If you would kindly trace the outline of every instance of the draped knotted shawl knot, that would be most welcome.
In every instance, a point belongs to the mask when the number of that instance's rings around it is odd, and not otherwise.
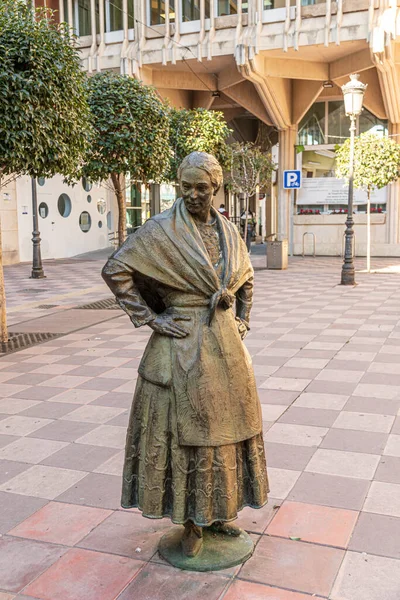
[[[221,287],[218,291],[213,294],[210,300],[209,304],[210,312],[209,319],[208,323],[211,324],[217,308],[219,306],[225,310],[231,308],[235,300],[235,296],[228,291],[226,287]]]

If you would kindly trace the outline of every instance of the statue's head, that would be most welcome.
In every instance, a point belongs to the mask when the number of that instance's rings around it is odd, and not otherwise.
[[[217,193],[223,182],[223,176],[221,167],[215,157],[205,152],[193,152],[185,157],[178,170],[178,178],[183,198],[185,205],[189,212],[195,215],[209,211],[212,204],[212,197]]]

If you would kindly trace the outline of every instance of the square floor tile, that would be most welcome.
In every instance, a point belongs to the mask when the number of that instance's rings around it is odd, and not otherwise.
[[[333,382],[338,381],[350,383],[358,383],[364,375],[364,371],[356,371],[346,370],[344,371],[336,369],[325,369],[317,375],[316,380],[325,381],[329,381]]]
[[[90,600],[114,600],[144,564],[129,558],[100,553],[75,548],[70,550],[41,576],[24,590],[25,594],[44,600],[75,600],[79,599]]]
[[[249,533],[255,533],[260,534],[264,532],[268,524],[276,513],[276,509],[277,503],[280,504],[280,500],[274,498],[269,495],[268,499],[268,503],[259,509],[255,509],[248,507],[246,507],[238,513],[238,518],[234,523]]]
[[[31,540],[3,537],[0,541],[0,578],[2,590],[17,592],[21,590],[62,556],[66,552],[66,548],[49,544],[45,544]]]
[[[287,409],[287,405],[272,404],[268,404],[262,403],[261,406],[262,413],[262,417],[263,421],[272,422],[278,419]]]
[[[400,535],[400,519],[389,516],[362,512],[355,528],[349,545],[349,549],[370,554],[378,555],[400,559],[400,547],[399,543]]]
[[[397,415],[400,405],[400,399],[388,399],[368,397],[351,396],[346,404],[344,408],[345,411],[363,413],[369,413],[383,415]]]
[[[30,466],[28,464],[21,462],[17,462],[0,459],[0,484],[5,482],[20,473],[27,470]]]
[[[105,446],[111,448],[122,449],[125,447],[126,435],[126,428],[122,427],[107,425],[102,425],[83,436],[77,439],[77,443],[98,446]]]
[[[41,465],[34,465],[22,473],[9,480],[0,486],[0,491],[4,491],[23,495],[30,496],[52,500],[68,489],[85,476],[84,472],[45,466]]]
[[[97,399],[91,402],[91,405],[96,406],[106,406],[122,408],[127,409],[131,408],[132,404],[132,394],[128,393],[110,392],[104,394]]]
[[[243,566],[240,572],[240,578],[308,593],[328,596],[344,555],[342,550],[309,544],[297,541],[287,540],[266,536],[262,536],[253,555]]]
[[[330,427],[334,423],[338,416],[337,411],[326,409],[307,408],[294,406],[288,408],[284,414],[280,417],[279,422],[282,423],[287,423],[323,427]]]
[[[83,384],[91,380],[87,377],[67,375],[69,374],[64,374],[62,375],[58,375],[54,377],[48,378],[39,385],[42,386],[46,386],[62,388],[67,389],[71,389]]]
[[[75,404],[82,405],[87,404],[99,398],[105,394],[101,391],[91,390],[87,390],[75,389],[63,390],[59,387],[59,394],[52,398],[52,402],[60,402],[70,404]]]
[[[111,515],[111,511],[96,508],[65,504],[58,502],[50,502],[45,506],[9,532],[9,535],[19,537],[33,539],[39,541],[56,543],[64,545],[72,546],[80,541],[105,519]]]
[[[315,473],[303,473],[299,478],[288,496],[288,500],[322,505],[355,510],[361,510],[370,485],[369,481],[365,480],[317,474]]]
[[[298,396],[300,392],[295,392],[276,390],[268,390],[259,388],[258,393],[261,404],[275,404],[289,406]]]
[[[266,447],[267,461],[268,467],[274,467],[280,469],[290,469],[300,471],[304,469],[315,452],[315,448],[269,442],[266,442]]]
[[[61,417],[75,409],[76,405],[64,403],[53,402],[49,401],[37,403],[35,405],[27,409],[20,413],[22,416],[37,417],[51,419],[57,419]]]
[[[400,561],[395,559],[369,555],[366,556],[361,553],[347,552],[341,567],[330,598],[334,600],[397,600],[399,596],[400,566]]]
[[[364,504],[363,511],[370,512],[392,516],[400,517],[400,485],[390,483],[373,481]]]
[[[389,456],[400,457],[400,435],[390,434],[385,448],[383,454]]]
[[[372,479],[380,459],[378,455],[367,454],[355,452],[346,452],[337,450],[321,449],[317,449],[304,471],[322,474],[340,476],[363,479]]]
[[[86,446],[78,444],[69,444],[64,448],[41,461],[41,463],[50,466],[65,468],[90,472],[94,471],[98,467],[116,455],[117,450],[104,447]],[[122,475],[122,462],[119,474]]]
[[[53,441],[34,438],[23,437],[0,449],[0,459],[35,464],[40,462],[44,459],[65,447],[68,443],[66,442]]]
[[[0,513],[0,533],[6,533],[16,525],[34,513],[47,503],[48,500],[12,494],[4,492],[0,492],[0,504],[1,508]]]
[[[310,379],[283,378],[275,377],[271,377],[263,383],[260,387],[263,389],[268,389],[292,391],[303,391],[307,386],[310,382]]]
[[[84,423],[68,421],[56,420],[34,432],[29,436],[32,437],[53,440],[72,442],[96,428],[96,425],[88,423]]]
[[[15,398],[6,398],[4,399],[0,399],[0,414],[7,414],[12,415],[17,414],[27,409],[40,403],[39,401],[27,400]]]
[[[53,402],[56,401],[52,399],[65,390],[61,388],[46,387],[36,386],[32,386],[27,389],[19,392],[18,394],[14,394],[15,397],[23,399],[43,401],[51,398]]]
[[[125,451],[120,451],[111,458],[94,469],[95,473],[100,473],[108,475],[113,475],[117,476],[122,477],[123,466],[124,464]],[[96,456],[100,455],[100,447],[92,447]],[[107,448],[103,448],[104,451],[111,450]],[[112,451],[115,452],[115,449]]]
[[[5,398],[15,394],[15,395],[26,390],[30,387],[29,385],[11,384],[6,383],[2,383],[0,389],[0,398]]]
[[[205,573],[182,571],[171,567],[167,565],[157,564],[149,564],[142,569],[135,578],[118,598],[118,600],[202,600],[215,600],[219,599],[228,582],[227,578],[215,573]]]
[[[277,588],[273,588],[269,586],[251,582],[239,580],[234,580],[226,593],[223,597],[223,600],[310,600],[310,596],[299,593]]]
[[[46,425],[51,423],[52,421],[48,419],[44,419],[14,415],[0,421],[0,433],[8,435],[24,436],[36,431]]]
[[[341,396],[345,395],[349,396],[353,393],[355,389],[357,384],[355,383],[342,382],[337,380],[335,382],[327,381],[319,381],[313,380],[307,388],[307,392],[314,393],[319,393],[324,394],[328,393],[341,395]]]
[[[374,477],[375,480],[383,482],[400,484],[400,458],[396,457],[387,456],[383,456],[381,459]]]
[[[347,401],[349,396],[345,395],[333,394],[312,393],[304,392],[298,397],[294,403],[294,407],[298,407],[333,410],[338,411],[342,410]]]
[[[146,519],[140,513],[117,511],[112,514],[109,518],[99,525],[80,542],[79,546],[83,548],[141,559],[142,560],[149,560],[157,551],[158,544],[161,537],[165,531],[171,528],[171,523],[169,519]],[[140,552],[136,549],[140,548]]]
[[[285,499],[299,477],[301,473],[300,471],[272,468],[268,468],[268,475],[270,487],[270,491],[273,497],[279,499]]]
[[[338,450],[375,454],[377,455],[382,453],[388,438],[388,434],[384,433],[371,432],[367,431],[360,431],[345,429],[330,429],[321,444],[321,448],[328,448]]]
[[[369,383],[362,383],[358,384],[354,391],[354,396],[369,397],[379,398],[386,399],[397,399],[398,395],[398,386],[394,385],[376,384],[376,385]]]
[[[328,428],[280,423],[275,423],[265,436],[265,441],[286,444],[290,444],[302,446],[315,447],[319,445],[328,431]]]
[[[326,507],[319,505],[291,502],[285,502],[281,507],[272,521],[269,525],[266,531],[269,535],[291,538],[299,538],[303,541],[346,548],[349,541],[359,513],[355,511]]]
[[[103,424],[124,412],[125,412],[125,409],[112,407],[87,405],[83,405],[61,418],[63,420],[85,422],[97,424]]]
[[[90,473],[83,479],[74,485],[70,486],[70,489],[60,495],[57,500],[64,502],[109,509],[116,509],[120,508],[121,490],[122,483],[120,477],[109,475]]]
[[[369,431],[384,433],[389,433],[393,424],[395,416],[390,415],[372,414],[368,413],[350,412],[341,412],[332,426],[334,428]]]

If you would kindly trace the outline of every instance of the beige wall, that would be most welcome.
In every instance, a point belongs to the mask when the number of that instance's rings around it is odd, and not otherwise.
[[[2,233],[3,264],[13,264],[19,262],[18,239],[18,225],[17,212],[16,189],[16,185],[14,181],[10,185],[0,188],[0,214]]]

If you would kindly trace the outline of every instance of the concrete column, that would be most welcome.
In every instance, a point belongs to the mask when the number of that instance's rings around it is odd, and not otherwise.
[[[295,146],[297,139],[297,126],[292,126],[279,132],[279,151],[278,166],[279,170],[278,191],[278,240],[289,239],[290,226],[289,228],[290,218],[290,210],[291,190],[283,190],[283,170],[295,169]]]
[[[399,213],[400,191],[400,179],[388,186],[387,209],[386,240],[390,244],[395,244],[399,243],[400,217]],[[389,134],[395,136],[393,139],[398,143],[400,143],[400,123],[389,123]]]

